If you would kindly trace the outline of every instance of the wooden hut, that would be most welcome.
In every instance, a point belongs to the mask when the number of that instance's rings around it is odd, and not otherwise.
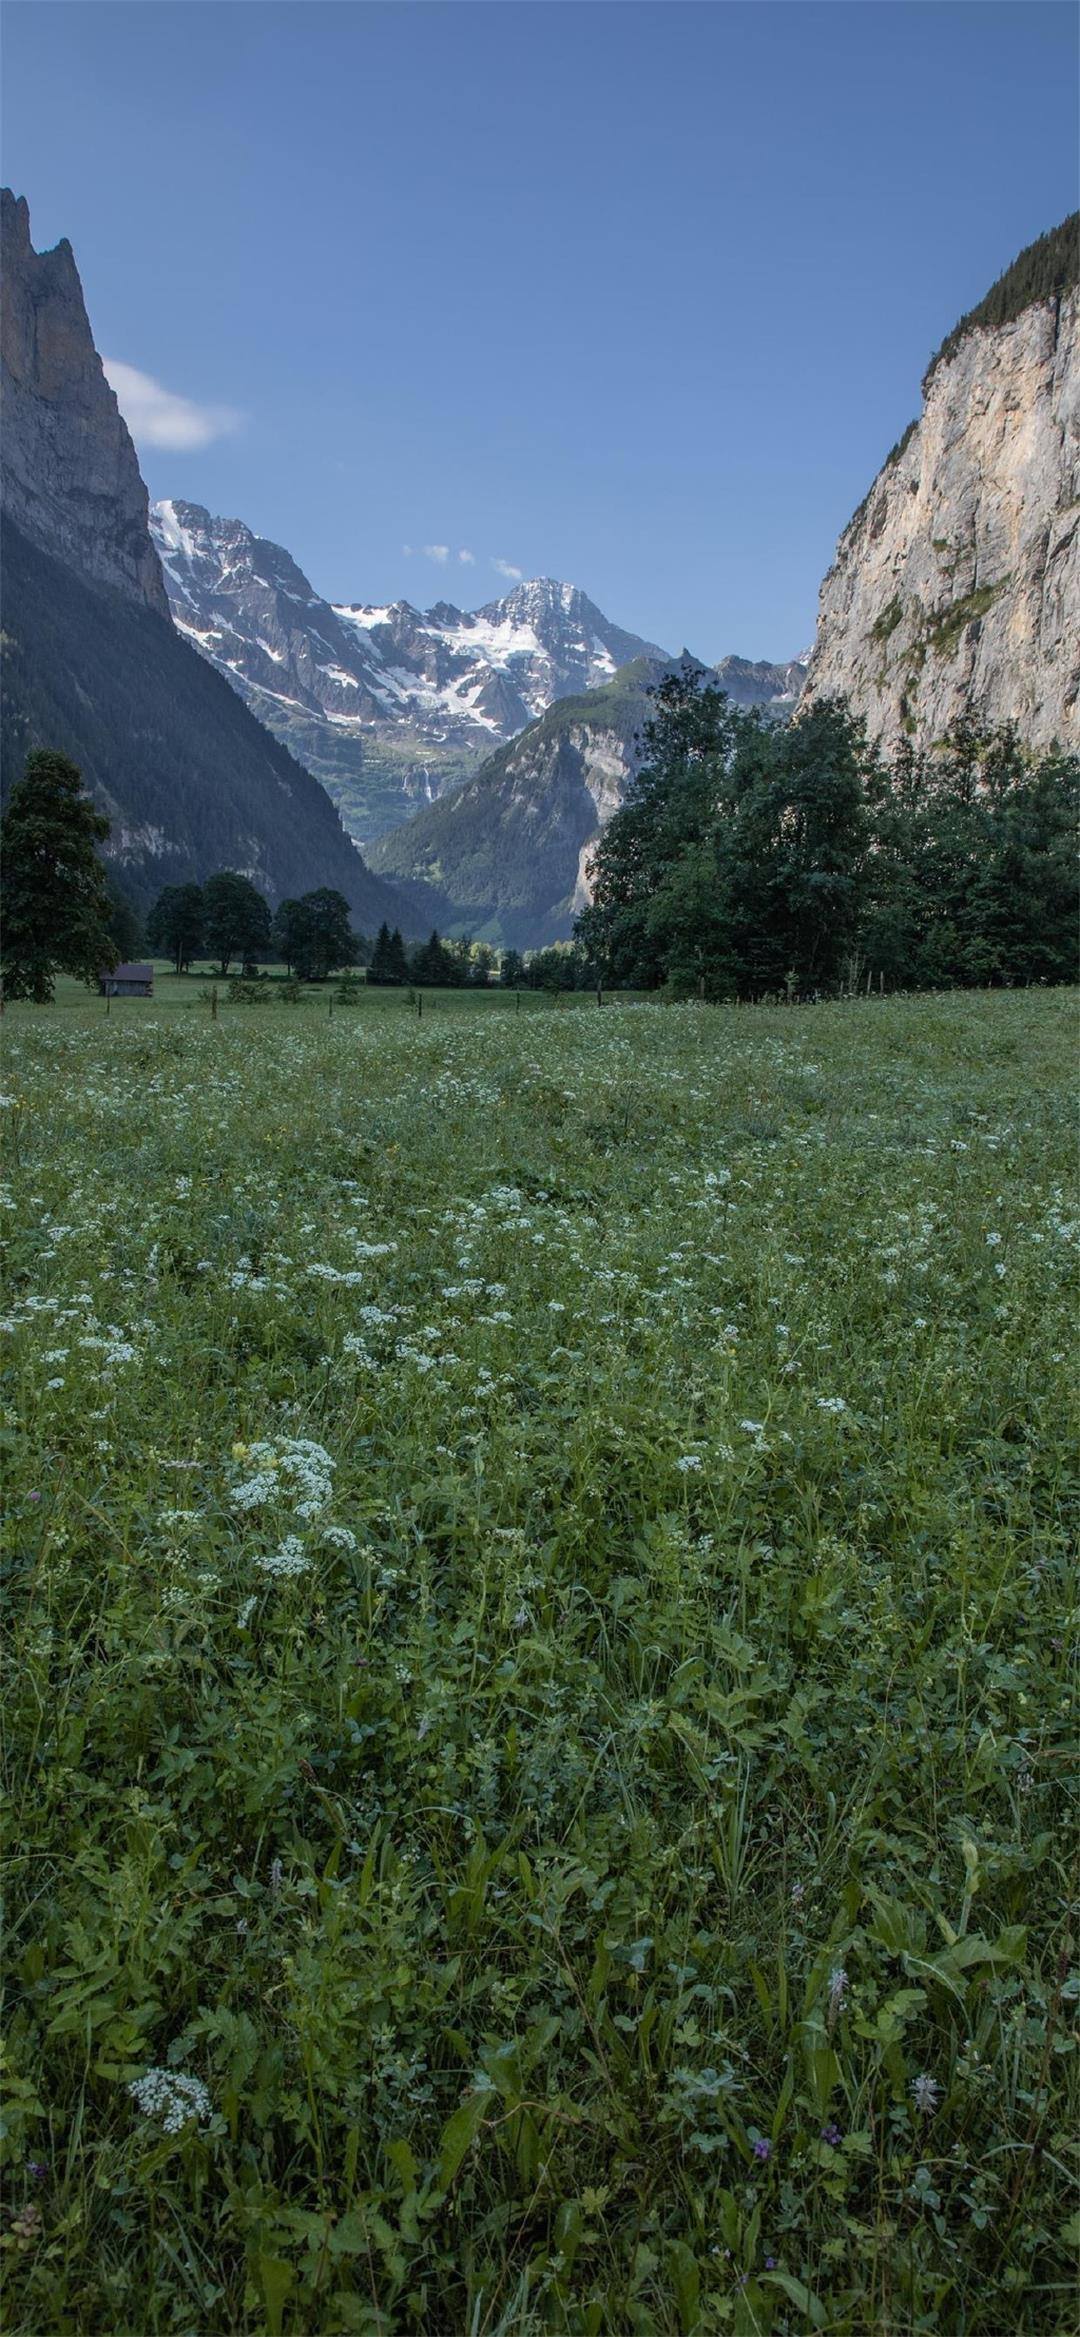
[[[134,996],[149,997],[153,995],[153,966],[149,963],[130,962],[119,964],[114,968],[101,974],[99,978],[99,993],[104,996]]]

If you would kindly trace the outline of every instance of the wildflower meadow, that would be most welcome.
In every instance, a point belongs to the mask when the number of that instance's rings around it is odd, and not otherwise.
[[[1075,2327],[1076,1956],[1070,1636],[1075,1295],[1074,995],[1058,990],[853,1001],[802,1010],[444,995],[419,1016],[401,994],[209,1011],[195,987],[160,979],[154,1002],[62,999],[5,1016],[5,1783],[7,1802],[4,2317],[6,2337],[352,2337],[653,2337],[1062,2332]]]

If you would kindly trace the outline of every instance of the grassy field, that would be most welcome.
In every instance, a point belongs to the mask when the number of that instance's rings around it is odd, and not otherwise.
[[[427,2332],[427,2337],[963,2332],[968,2337],[1074,2329],[1075,1977],[1067,1794],[1075,1744],[1070,1689],[1075,999],[1061,992],[883,1001],[790,1012],[441,996],[419,1022],[398,994],[209,1013],[196,984],[162,985],[154,1004],[64,998],[5,1016],[8,1947],[6,2337]]]

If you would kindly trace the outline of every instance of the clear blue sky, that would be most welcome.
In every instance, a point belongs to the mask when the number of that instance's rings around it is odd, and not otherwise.
[[[4,179],[29,198],[35,244],[72,239],[99,348],[207,413],[163,412],[158,436],[208,437],[204,445],[139,444],[149,491],[202,502],[285,544],[329,598],[479,604],[506,587],[494,563],[581,583],[614,619],[676,650],[790,656],[812,637],[818,585],[840,529],[917,404],[930,351],[1016,252],[1076,204],[1077,15],[1070,4],[929,4],[539,0],[397,4],[16,0],[5,11]]]

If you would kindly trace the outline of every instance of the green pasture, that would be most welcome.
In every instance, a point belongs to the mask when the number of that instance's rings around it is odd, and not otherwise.
[[[154,1001],[104,1001],[62,984],[54,1008],[13,1007],[3,1016],[6,1948],[4,2320],[7,2337],[398,2337],[712,2337],[940,2337],[1072,2331],[1076,2245],[1075,1697],[1075,995],[1032,991],[745,1009],[492,993],[369,993],[208,1009],[210,977],[158,974]]]

